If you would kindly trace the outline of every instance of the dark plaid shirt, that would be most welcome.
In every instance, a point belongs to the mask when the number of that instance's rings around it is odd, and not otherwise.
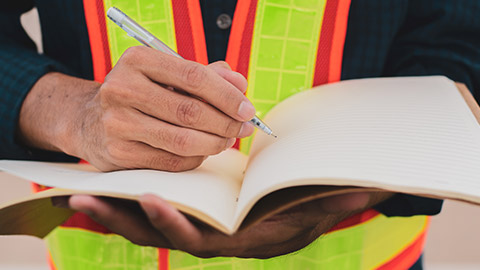
[[[423,75],[445,75],[453,80],[465,83],[477,98],[480,92],[480,0],[352,0],[343,59],[342,79],[388,76]],[[92,64],[87,31],[81,0],[15,0],[2,3],[0,13],[0,158],[48,160],[76,160],[62,154],[26,148],[17,141],[15,134],[19,111],[24,98],[32,86],[41,76],[50,71],[58,71],[88,79],[93,79]],[[222,13],[233,15],[235,1],[202,0],[201,4],[204,20],[208,53],[211,61],[224,59],[230,29],[222,30],[217,27],[215,18]],[[376,208],[388,215],[435,214],[440,210],[441,201],[403,195],[397,196]],[[39,12],[43,37],[44,55],[37,54],[34,43],[28,38],[20,24],[20,14],[32,8],[36,6]]]

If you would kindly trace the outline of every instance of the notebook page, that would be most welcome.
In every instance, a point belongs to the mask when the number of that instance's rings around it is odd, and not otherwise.
[[[433,77],[388,78],[355,80],[324,86],[298,94],[279,104],[264,119],[278,136],[276,140],[258,133],[253,143],[249,165],[241,192],[238,209],[250,208],[254,201],[273,190],[292,185],[319,184],[372,186],[406,192],[431,193],[460,198],[464,197],[480,202],[480,129],[476,120],[452,81],[439,76]],[[236,216],[244,216],[244,212],[237,212]]]
[[[184,206],[197,212],[201,212],[220,223],[226,228],[231,228],[234,211],[242,180],[242,172],[247,160],[246,156],[236,150],[232,149],[207,159],[198,169],[180,173],[173,173],[151,170],[128,170],[105,173],[100,172],[88,165],[6,160],[0,160],[0,169],[28,180],[47,186],[51,186],[66,189],[85,191],[86,193],[97,192],[103,192],[109,194],[121,194],[137,196],[147,193],[155,194],[179,206]]]

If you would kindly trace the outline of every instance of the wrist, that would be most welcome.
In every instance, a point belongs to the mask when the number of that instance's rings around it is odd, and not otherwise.
[[[28,146],[40,149],[54,151],[63,152],[73,156],[81,157],[79,152],[81,140],[78,128],[80,119],[79,115],[84,110],[86,102],[94,96],[99,84],[95,82],[80,79],[59,73],[52,72],[41,77],[33,87],[25,99],[20,112],[18,130],[18,135],[21,141]]]
[[[88,123],[88,121],[93,121],[96,114],[92,111],[98,108],[92,103],[95,103],[95,98],[100,86],[97,82],[67,76],[60,79],[59,86],[66,90],[63,106],[66,113],[59,117],[59,121],[56,125],[55,134],[55,138],[59,150],[67,154],[87,160],[86,152],[86,142],[92,127]]]

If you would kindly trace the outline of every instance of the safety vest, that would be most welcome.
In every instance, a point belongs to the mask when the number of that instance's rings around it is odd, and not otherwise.
[[[94,269],[256,269],[408,269],[419,257],[423,249],[429,218],[424,216],[388,218],[374,210],[368,210],[343,221],[304,249],[290,254],[264,260],[217,257],[208,259],[201,259],[183,252],[135,245],[91,220],[84,214],[78,213],[46,237],[52,269],[80,270]],[[254,104],[260,117],[278,102],[293,94],[319,84],[340,81],[343,51],[350,5],[350,0],[238,0],[233,20],[226,59],[232,68],[248,78],[247,96]],[[101,82],[127,47],[140,45],[111,22],[105,19],[106,10],[114,5],[133,18],[185,58],[204,64],[208,63],[203,26],[199,2],[195,0],[83,0],[85,16],[89,35],[95,80]],[[250,141],[245,140],[235,145],[243,151],[248,151]]]

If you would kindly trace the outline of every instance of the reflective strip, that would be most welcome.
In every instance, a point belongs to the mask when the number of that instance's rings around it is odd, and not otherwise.
[[[259,117],[263,117],[273,106],[291,95],[312,87],[319,37],[325,12],[326,0],[316,0],[301,2],[282,4],[274,0],[258,1],[252,40],[248,77],[249,85],[247,91],[247,96],[255,106]],[[240,148],[243,152],[247,153],[251,143],[251,137],[240,141]]]
[[[174,50],[177,50],[173,17],[172,3],[167,0],[150,0],[134,1],[135,5],[129,0],[105,0],[105,4],[104,15],[109,8],[115,6],[124,12],[138,23],[157,37]],[[120,57],[127,48],[141,45],[138,41],[127,35],[126,32],[116,25],[111,20],[107,20],[106,27],[108,35],[108,43],[110,47],[111,63],[113,67]]]
[[[113,234],[102,234],[76,228],[59,227],[50,233],[45,239],[52,258],[58,270],[86,270],[90,269],[99,270],[123,270],[127,269],[131,270],[159,270],[159,264],[158,266],[159,253],[157,248],[137,246],[120,236]]]

